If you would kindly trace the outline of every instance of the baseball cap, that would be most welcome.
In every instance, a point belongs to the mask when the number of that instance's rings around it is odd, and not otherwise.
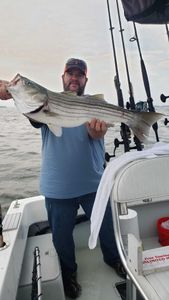
[[[86,76],[87,72],[87,66],[86,62],[80,59],[72,58],[70,58],[66,63],[65,67],[64,72],[67,72],[69,69],[76,68],[80,69]]]

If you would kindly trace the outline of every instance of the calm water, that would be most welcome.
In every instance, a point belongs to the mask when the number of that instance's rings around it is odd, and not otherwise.
[[[34,129],[26,118],[19,113],[17,111],[14,107],[5,108],[0,106],[0,183],[0,202],[4,213],[12,200],[35,196],[39,194],[39,176],[41,160],[41,141],[40,130]],[[106,136],[106,149],[111,155],[113,152],[114,146],[113,142],[115,138],[120,138],[119,133],[119,124],[109,130]],[[164,117],[158,122],[159,128],[158,132],[161,142],[169,142],[169,127],[164,126]],[[165,114],[167,118],[169,114],[169,107],[162,107],[162,106],[155,109]],[[151,128],[150,138],[147,147],[156,142],[154,132]],[[117,150],[116,155],[123,153],[123,146],[120,146]]]

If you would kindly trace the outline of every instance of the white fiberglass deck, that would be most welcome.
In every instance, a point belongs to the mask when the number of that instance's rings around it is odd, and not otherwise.
[[[54,250],[50,233],[45,235],[36,236],[28,238],[26,250],[24,258],[22,271],[20,279],[20,286],[18,295],[17,300],[28,299],[31,292],[32,264],[33,266],[33,252],[35,245],[39,247],[40,251],[41,259],[42,285],[42,290],[43,300],[60,300],[64,298],[61,290],[57,290],[62,288],[61,279],[61,274],[59,268],[57,255],[53,253],[56,251]],[[82,300],[103,300],[104,298],[107,300],[122,300],[118,292],[115,287],[115,284],[122,281],[117,275],[114,270],[103,262],[102,255],[100,248],[96,246],[95,250],[91,250],[87,247],[81,247],[76,249],[76,254],[78,266],[78,280],[82,287],[82,295],[77,299]],[[67,300],[70,298],[65,298]]]
[[[104,300],[102,299],[109,300],[122,300],[118,292],[115,288],[115,283],[122,281],[117,275],[114,270],[103,262],[101,250],[98,246],[95,250],[90,250],[87,248],[78,249],[77,253],[78,273],[78,280],[82,287],[82,295],[77,299],[82,300]]]

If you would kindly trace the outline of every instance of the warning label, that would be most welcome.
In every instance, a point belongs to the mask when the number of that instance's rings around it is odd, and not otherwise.
[[[169,248],[168,246],[166,247],[162,247],[154,249],[143,251],[143,261],[142,259],[143,265],[143,272],[146,271],[154,270],[154,271],[161,268],[169,268]]]

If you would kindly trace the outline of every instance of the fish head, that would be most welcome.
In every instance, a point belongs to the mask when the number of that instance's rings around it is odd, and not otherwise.
[[[12,81],[8,82],[7,89],[12,96],[17,107],[20,112],[24,114],[26,113],[30,113],[34,111],[35,111],[41,107],[46,103],[48,98],[47,94],[47,90],[45,88],[34,82],[25,77],[24,77],[19,74],[17,74]]]

